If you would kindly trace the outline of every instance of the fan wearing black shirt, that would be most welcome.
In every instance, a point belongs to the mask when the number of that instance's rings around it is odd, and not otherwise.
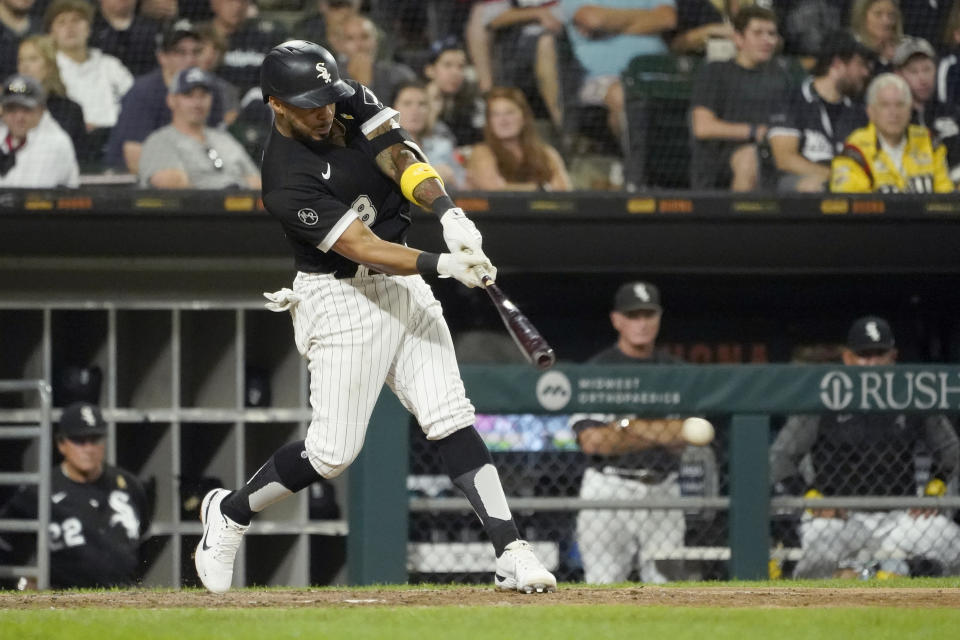
[[[847,32],[837,31],[825,37],[822,51],[818,55],[812,74],[793,90],[781,108],[771,116],[768,138],[775,165],[779,172],[777,187],[780,191],[823,192],[830,177],[830,168],[833,157],[842,150],[844,142],[852,131],[865,125],[867,121],[866,113],[860,99],[871,73],[872,53]]]

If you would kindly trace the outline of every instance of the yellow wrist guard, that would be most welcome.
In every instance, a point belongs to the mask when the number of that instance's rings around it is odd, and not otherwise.
[[[415,188],[424,181],[431,178],[436,178],[442,185],[443,183],[439,175],[431,165],[421,162],[410,165],[401,175],[400,184],[402,192],[407,199],[415,204],[419,204],[413,194]]]

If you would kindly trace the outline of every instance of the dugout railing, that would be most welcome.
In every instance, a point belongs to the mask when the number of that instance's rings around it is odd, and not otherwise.
[[[0,380],[0,394],[18,393],[38,396],[39,418],[36,424],[0,424],[0,441],[8,444],[13,441],[33,441],[35,445],[36,470],[0,471],[0,485],[36,485],[38,503],[37,518],[33,520],[0,519],[0,538],[7,533],[19,534],[28,533],[35,535],[36,549],[35,559],[33,565],[0,565],[0,578],[15,578],[34,579],[39,590],[49,588],[50,578],[49,539],[46,534],[50,521],[50,495],[52,436],[51,415],[52,393],[50,385],[42,380]]]
[[[693,548],[676,552],[679,559],[727,560],[731,579],[766,579],[771,559],[797,559],[800,550],[772,548],[770,526],[773,512],[812,506],[881,509],[905,508],[955,509],[960,507],[959,497],[829,497],[812,501],[795,497],[771,497],[768,462],[772,415],[842,412],[884,412],[955,413],[960,406],[960,367],[933,365],[904,365],[860,368],[835,365],[724,365],[643,367],[562,365],[543,373],[525,366],[463,366],[463,375],[468,394],[479,411],[489,413],[629,413],[641,415],[730,415],[729,432],[725,434],[729,479],[727,496],[628,501],[589,501],[576,498],[511,498],[514,512],[574,511],[585,508],[672,508],[729,510],[728,540],[726,546]],[[407,414],[390,393],[384,393],[377,407],[364,451],[351,469],[350,529],[348,543],[348,572],[351,583],[406,582],[412,548],[398,532],[407,531],[411,513],[468,511],[465,499],[409,497],[406,491],[408,433],[396,426],[407,422]]]

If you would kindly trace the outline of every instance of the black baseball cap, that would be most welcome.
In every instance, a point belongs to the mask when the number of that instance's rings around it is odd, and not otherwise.
[[[212,92],[215,85],[215,79],[211,74],[198,67],[190,67],[177,73],[171,83],[169,90],[169,94],[183,94],[188,93],[193,89],[197,87],[202,87]]]
[[[661,311],[660,293],[657,287],[651,283],[640,281],[624,283],[616,292],[614,303],[614,311],[624,313],[637,310],[646,310]]]
[[[97,405],[85,402],[76,402],[63,409],[58,428],[58,435],[67,438],[98,437],[105,436],[107,431],[105,422],[100,409]]]
[[[157,33],[156,38],[157,48],[163,51],[171,51],[182,39],[190,37],[200,41],[201,38],[196,26],[189,19],[179,19],[167,25],[162,31]]]
[[[28,75],[14,74],[5,80],[0,98],[0,106],[11,104],[17,104],[32,109],[46,104],[46,92],[40,83]]]
[[[856,353],[867,351],[887,351],[895,348],[895,339],[889,323],[884,319],[877,316],[865,316],[855,321],[849,331],[846,346],[852,351]]]

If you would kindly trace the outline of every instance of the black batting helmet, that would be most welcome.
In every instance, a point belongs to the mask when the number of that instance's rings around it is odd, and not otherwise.
[[[313,108],[328,105],[353,95],[355,90],[341,79],[336,61],[328,50],[312,42],[301,40],[291,40],[275,46],[266,56],[262,64],[260,79],[264,103],[271,96],[294,106],[304,108]]]

